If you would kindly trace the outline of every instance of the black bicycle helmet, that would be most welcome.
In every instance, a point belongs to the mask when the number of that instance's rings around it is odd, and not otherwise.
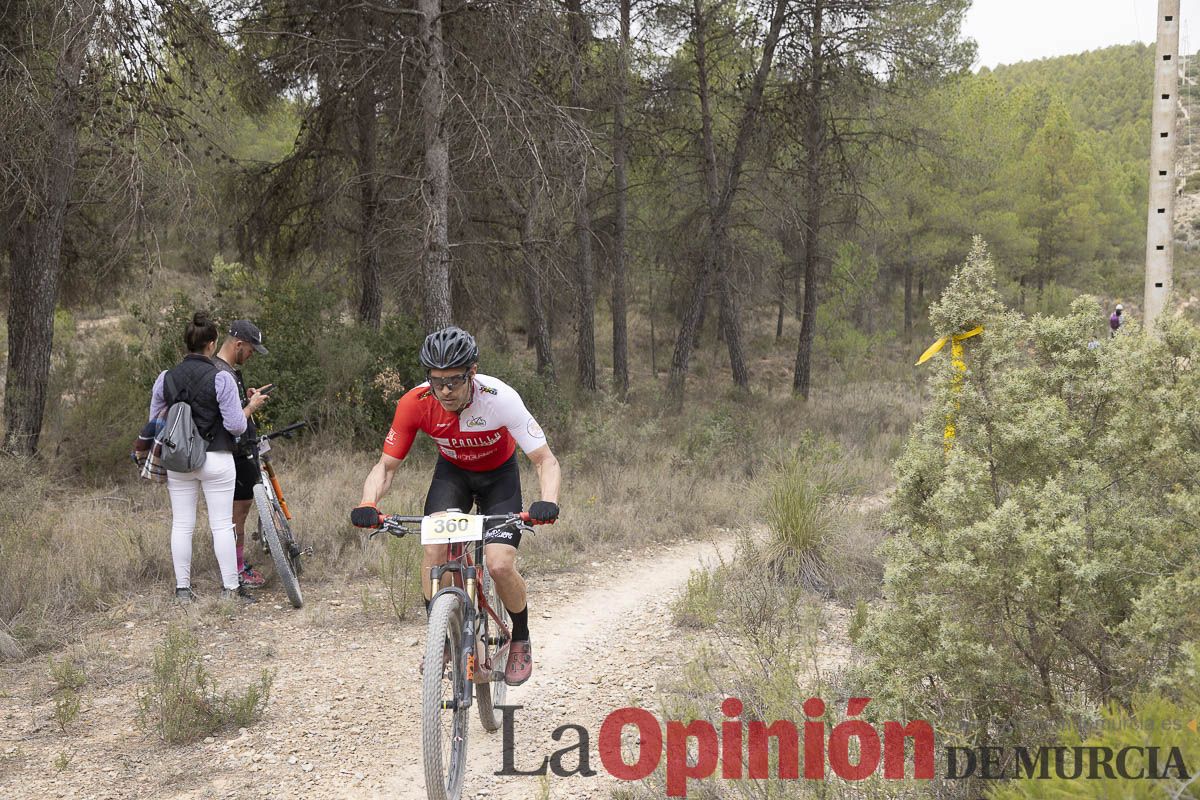
[[[475,339],[467,332],[455,326],[451,326],[429,334],[426,338],[421,348],[419,356],[420,363],[427,369],[449,369],[461,367],[468,367],[478,361],[479,353]]]

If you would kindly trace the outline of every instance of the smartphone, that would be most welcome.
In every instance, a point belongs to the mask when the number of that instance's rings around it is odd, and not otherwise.
[[[260,393],[269,395],[269,394],[276,389],[276,385],[272,383],[267,385],[260,390]]]

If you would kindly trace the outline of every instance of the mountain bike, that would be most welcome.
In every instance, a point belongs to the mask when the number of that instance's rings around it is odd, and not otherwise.
[[[459,800],[466,768],[469,707],[476,703],[481,724],[489,732],[499,729],[503,718],[496,707],[503,705],[507,686],[504,681],[510,637],[509,617],[484,560],[484,534],[494,530],[527,532],[534,523],[526,513],[474,515],[452,510],[428,516],[383,516],[379,530],[398,537],[417,532],[408,526],[419,526],[422,544],[447,545],[445,561],[430,571],[431,592],[422,689],[422,748],[428,800]],[[442,588],[444,577],[451,585]]]
[[[298,578],[303,572],[301,556],[306,554],[297,541],[292,531],[290,523],[292,516],[283,495],[277,474],[273,467],[269,453],[271,447],[270,440],[280,437],[292,438],[295,431],[308,424],[302,421],[258,437],[259,461],[262,479],[260,483],[254,486],[254,496],[259,518],[259,532],[265,552],[270,555],[281,583],[292,605],[298,609],[304,604]]]

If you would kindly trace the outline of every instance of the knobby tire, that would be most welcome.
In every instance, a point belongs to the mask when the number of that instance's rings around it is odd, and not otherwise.
[[[468,723],[467,708],[441,709],[443,700],[452,700],[465,694],[464,688],[467,682],[465,662],[462,647],[463,606],[460,597],[453,594],[442,594],[434,600],[429,613],[422,690],[422,744],[427,800],[460,800],[466,768]],[[448,648],[450,659],[443,665],[444,653]]]
[[[278,576],[292,605],[299,610],[303,604],[303,599],[297,576],[289,552],[285,549],[291,543],[283,541],[276,522],[276,511],[283,518],[282,512],[269,496],[264,485],[259,484],[254,487],[254,495],[259,516],[260,530],[270,552]]]

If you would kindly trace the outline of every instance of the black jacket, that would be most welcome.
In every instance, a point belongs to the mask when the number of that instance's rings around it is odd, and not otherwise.
[[[234,436],[225,429],[216,394],[215,384],[217,368],[210,359],[200,354],[189,353],[181,363],[169,370],[164,380],[163,395],[167,408],[181,400],[189,403],[194,421],[199,432],[209,443],[208,452],[233,452],[235,445]],[[167,378],[174,384],[175,393],[172,393]]]

